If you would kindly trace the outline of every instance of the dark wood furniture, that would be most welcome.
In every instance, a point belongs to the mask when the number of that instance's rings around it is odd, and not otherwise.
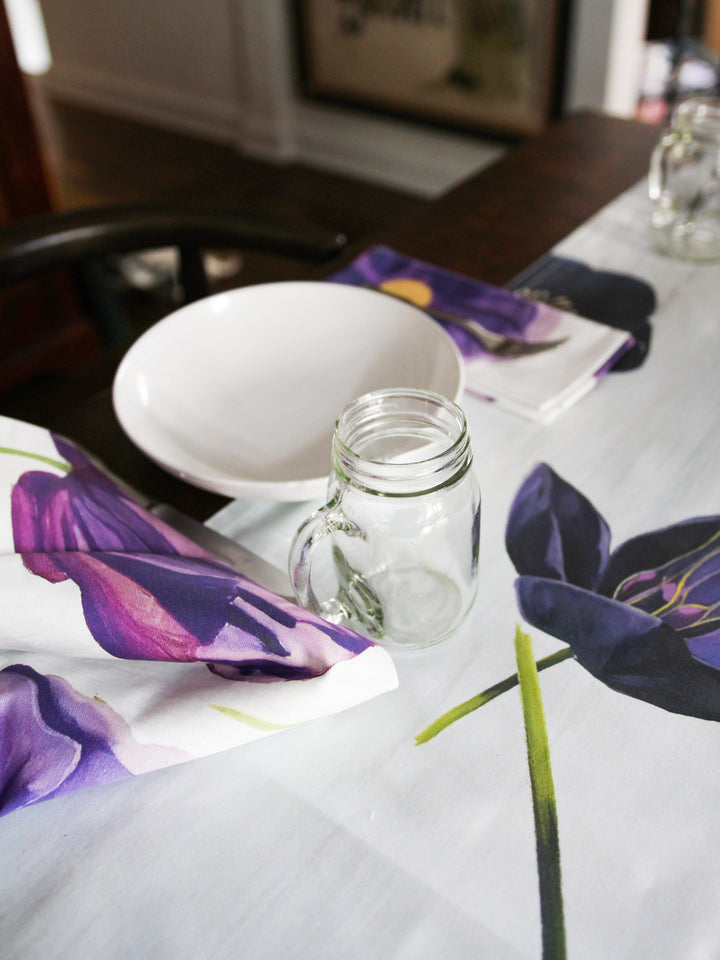
[[[658,137],[657,128],[619,119],[581,113],[551,126],[547,132],[512,150],[496,163],[427,206],[419,215],[363,242],[362,247],[380,241],[408,254],[502,286],[626,188],[646,174],[650,152]],[[51,410],[45,424],[84,444],[121,477],[155,498],[164,500],[200,519],[205,519],[226,503],[227,499],[185,484],[152,463],[125,437],[114,416],[109,389],[70,413],[53,418]],[[343,262],[360,253],[360,248],[349,247]]]
[[[96,330],[83,314],[74,285],[69,275],[62,271],[54,271],[32,284],[19,284],[10,289],[0,290],[0,391],[8,388],[41,371],[54,370],[71,371],[98,354],[99,340]],[[0,2],[0,166],[0,226],[53,211],[57,206],[55,184],[46,159],[43,155],[27,88],[18,65],[5,9]]]
[[[210,282],[206,273],[203,252],[211,250],[257,251],[294,257],[301,262],[324,262],[337,255],[348,241],[342,233],[312,224],[289,225],[234,209],[230,205],[215,206],[193,203],[157,203],[91,206],[75,210],[57,211],[20,219],[0,227],[0,297],[31,280],[43,284],[61,269],[71,269],[85,311],[101,333],[104,344],[110,348],[121,347],[128,342],[124,317],[113,289],[113,278],[104,258],[166,247],[175,248],[179,255],[178,279],[182,297],[178,305],[186,304],[210,294]]]

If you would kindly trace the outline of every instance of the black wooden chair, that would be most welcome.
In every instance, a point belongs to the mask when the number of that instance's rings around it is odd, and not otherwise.
[[[12,222],[0,228],[0,287],[32,278],[57,268],[69,267],[75,272],[85,306],[106,341],[116,339],[116,311],[111,291],[103,288],[102,271],[98,269],[108,258],[158,248],[173,247],[179,250],[179,277],[184,302],[188,303],[207,295],[210,289],[202,254],[208,250],[263,251],[314,262],[323,262],[338,254],[347,242],[343,234],[315,225],[289,226],[225,208],[171,204],[108,206],[57,212]]]

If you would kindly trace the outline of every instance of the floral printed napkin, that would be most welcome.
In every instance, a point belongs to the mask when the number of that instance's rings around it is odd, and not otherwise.
[[[573,257],[561,256],[551,252],[543,255],[518,275],[507,285],[507,289],[527,298],[551,304],[591,320],[625,330],[633,336],[634,344],[612,367],[613,372],[637,369],[647,359],[652,336],[651,318],[658,306],[655,288],[643,278],[615,270],[599,269]]]
[[[466,363],[466,390],[511,412],[537,422],[548,423],[590,391],[623,354],[633,346],[633,337],[628,331],[584,318],[556,305],[531,300],[517,294],[404,255],[384,246],[373,246],[328,279],[337,282],[370,287],[401,298],[421,308],[443,326],[457,345]]]
[[[0,814],[80,788],[100,784],[248,742],[273,731],[335,713],[395,687],[398,681],[390,655],[357,633],[325,622],[276,596],[219,561],[132,501],[70,442],[43,429],[0,416],[0,562],[4,596],[0,644]]]

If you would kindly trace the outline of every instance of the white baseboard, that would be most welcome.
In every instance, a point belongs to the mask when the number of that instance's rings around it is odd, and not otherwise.
[[[84,106],[105,110],[132,119],[144,121],[167,129],[220,142],[236,144],[239,139],[242,120],[240,109],[233,105],[189,93],[153,85],[127,77],[121,77],[90,68],[55,62],[50,72],[39,79],[41,87],[49,93]]]
[[[85,68],[55,62],[51,72],[41,79],[41,88],[67,100],[161,126],[181,133],[235,145],[246,154],[274,162],[291,160],[427,197],[437,196],[503,154],[504,146],[493,142],[352,111],[297,102],[283,130],[278,130],[273,119],[246,113],[242,107]]]
[[[415,124],[307,104],[299,104],[296,113],[296,146],[298,154],[307,163],[330,168],[347,175],[373,181],[428,197],[436,196],[498,158],[505,151],[503,145],[480,138],[450,133]]]

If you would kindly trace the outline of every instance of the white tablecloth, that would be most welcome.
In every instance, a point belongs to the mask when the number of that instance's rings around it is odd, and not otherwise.
[[[513,637],[519,618],[513,586],[516,574],[503,546],[509,504],[530,468],[542,460],[587,496],[610,523],[614,542],[681,520],[720,512],[720,266],[692,266],[656,256],[650,246],[644,184],[639,185],[561,243],[555,252],[644,278],[654,286],[659,304],[649,357],[639,370],[609,375],[581,402],[545,428],[512,416],[467,395],[465,399],[483,498],[479,597],[470,618],[455,638],[437,648],[395,656],[400,688],[346,712],[217,755],[20,810],[0,822],[0,957],[6,959],[116,957],[347,960],[351,958],[539,958],[540,920],[534,829],[522,715],[517,688],[503,695],[419,747],[413,738],[442,712],[515,672]],[[720,731],[715,723],[673,714],[612,691],[571,660],[541,673],[558,811],[568,956],[580,960],[715,958],[720,954]],[[214,519],[214,525],[283,565],[292,531],[313,505],[235,502]],[[529,627],[538,659],[562,644]]]

